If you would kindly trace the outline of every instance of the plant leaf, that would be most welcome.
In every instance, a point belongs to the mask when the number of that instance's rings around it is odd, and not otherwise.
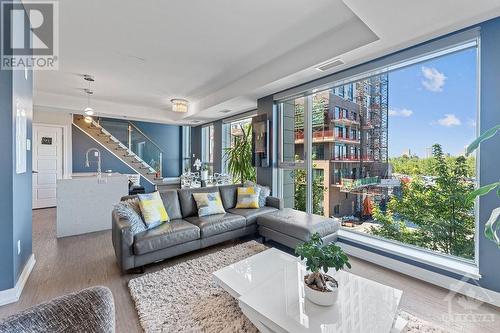
[[[496,183],[489,184],[479,188],[473,191],[467,196],[467,200],[470,201],[474,200],[476,197],[486,195],[497,187],[500,186],[500,182],[496,182]]]
[[[500,222],[500,207],[496,207],[492,212],[485,226],[485,236],[490,240],[496,243],[497,246],[500,247],[500,239],[496,233],[498,228],[500,228],[500,225],[496,226],[494,225],[498,222]]]
[[[490,129],[486,131],[472,142],[467,148],[466,150],[466,154],[467,156],[478,148],[481,143],[486,140],[494,136],[500,129],[500,124],[490,128]]]

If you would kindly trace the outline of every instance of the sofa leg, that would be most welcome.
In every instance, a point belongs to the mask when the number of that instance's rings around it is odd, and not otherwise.
[[[266,243],[267,239],[266,241],[266,237],[262,236],[262,244]]]
[[[128,270],[127,273],[132,274],[144,274],[145,270],[144,271],[144,266],[140,266],[140,267],[133,268]]]

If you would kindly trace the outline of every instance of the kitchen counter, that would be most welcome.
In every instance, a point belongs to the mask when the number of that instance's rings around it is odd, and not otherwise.
[[[94,173],[79,173],[73,175],[73,179],[62,179],[57,181],[57,238],[111,229],[111,215],[113,206],[119,202],[122,196],[128,195],[128,176],[115,173],[108,174],[104,173],[99,177]]]

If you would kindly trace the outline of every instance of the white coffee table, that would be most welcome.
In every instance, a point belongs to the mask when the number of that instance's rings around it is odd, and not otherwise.
[[[214,279],[219,285],[239,301],[239,305],[242,311],[261,332],[320,332],[351,333],[358,332],[385,333],[402,331],[407,322],[397,317],[397,311],[402,294],[400,290],[342,271],[332,274],[339,282],[339,296],[336,304],[329,307],[318,306],[305,299],[304,292],[303,277],[306,273],[303,263],[295,257],[273,248],[214,272]]]

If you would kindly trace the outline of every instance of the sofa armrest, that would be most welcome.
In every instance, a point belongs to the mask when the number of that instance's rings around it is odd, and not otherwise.
[[[279,198],[271,196],[268,196],[266,199],[266,206],[273,207],[277,209],[283,209],[283,200]]]
[[[112,293],[107,287],[92,287],[75,293],[62,296],[54,299],[48,302],[37,305],[5,319],[0,325],[0,332],[22,332],[26,333],[45,332],[81,332],[110,333],[115,332],[115,308]]]
[[[112,241],[118,263],[122,271],[129,269],[134,268],[134,256],[133,251],[134,235],[131,229],[130,224],[128,220],[120,217],[113,210],[112,217]]]

